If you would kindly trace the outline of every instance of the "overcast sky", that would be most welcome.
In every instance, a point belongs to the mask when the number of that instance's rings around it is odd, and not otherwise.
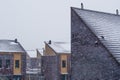
[[[70,42],[70,7],[76,7],[80,8],[81,5],[80,5],[82,1],[84,4],[84,8],[94,10],[106,12],[115,13],[116,8],[117,9],[120,9],[120,1],[118,0],[0,0],[0,39],[13,39],[17,38],[20,43],[22,44],[25,49],[31,49],[42,48],[44,41],[52,40],[53,41],[61,41]]]

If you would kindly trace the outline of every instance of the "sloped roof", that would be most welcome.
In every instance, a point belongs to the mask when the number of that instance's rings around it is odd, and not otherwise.
[[[0,52],[25,52],[25,51],[22,46],[21,46],[19,42],[15,43],[15,41],[13,40],[0,40]]]
[[[27,54],[30,56],[28,57],[35,58],[37,57],[37,53],[36,50],[27,50]]]
[[[71,51],[70,42],[56,42],[52,41],[50,45],[48,42],[48,44],[55,52],[60,53],[71,53]]]
[[[43,55],[43,50],[41,49],[37,49],[40,54]]]
[[[112,54],[116,59],[119,63],[120,61],[120,16],[115,14],[106,13],[102,12],[89,10],[74,8],[72,8],[85,23],[100,40]],[[102,35],[104,38],[104,39],[101,37]]]

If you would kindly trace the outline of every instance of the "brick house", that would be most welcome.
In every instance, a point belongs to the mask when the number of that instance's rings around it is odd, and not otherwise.
[[[0,80],[25,80],[26,70],[26,53],[24,49],[21,45],[17,40],[17,39],[13,40],[0,40]]]
[[[45,80],[70,80],[70,60],[71,54],[70,47],[70,43],[63,42],[59,42],[50,41],[46,42],[45,43],[45,48],[44,53],[42,57],[42,70]]]
[[[114,14],[96,11],[91,10],[83,9],[83,6],[81,9],[72,7],[71,10],[71,50],[72,53],[71,58],[71,80],[119,80],[120,78],[120,17],[118,14]]]

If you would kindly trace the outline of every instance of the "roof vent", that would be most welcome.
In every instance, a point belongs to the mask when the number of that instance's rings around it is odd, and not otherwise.
[[[120,10],[116,9],[116,15],[119,15],[119,11]]]
[[[95,41],[95,46],[98,46],[98,41]]]
[[[104,36],[101,36],[102,39],[104,39]]]
[[[84,6],[82,2],[81,5],[81,9],[84,9]]]
[[[18,43],[17,38],[15,39],[15,43]]]
[[[48,44],[51,44],[51,40],[49,40]]]

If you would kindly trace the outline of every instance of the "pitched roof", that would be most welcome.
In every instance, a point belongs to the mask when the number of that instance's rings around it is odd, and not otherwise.
[[[36,50],[27,50],[27,55],[28,53],[29,57],[33,58],[37,58],[37,54]]]
[[[41,49],[37,49],[41,56],[42,55],[43,57],[43,50]]]
[[[50,45],[47,41],[47,44],[57,53],[71,53],[71,50],[70,47],[71,49],[70,44],[69,42],[56,42],[52,41]]]
[[[0,52],[25,52],[25,51],[22,46],[21,46],[19,42],[15,42],[15,40],[0,40]]]
[[[120,16],[115,14],[113,14],[102,12],[89,10],[74,8],[72,8],[85,23],[91,30],[99,39],[106,47],[112,54],[116,59],[119,63],[120,61]],[[104,39],[102,38],[103,36],[104,38]]]

